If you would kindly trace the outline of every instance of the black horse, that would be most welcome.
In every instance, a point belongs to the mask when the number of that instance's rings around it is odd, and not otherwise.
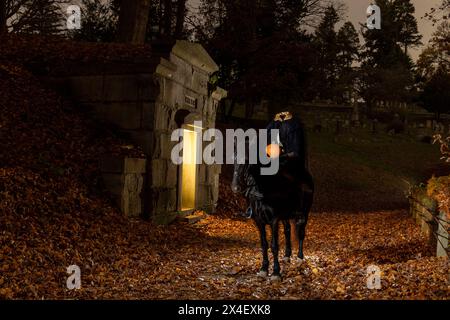
[[[274,266],[272,276],[272,280],[281,280],[281,272],[278,258],[279,248],[279,222],[283,223],[284,227],[285,243],[286,247],[285,254],[285,260],[289,261],[292,253],[291,244],[291,229],[290,220],[294,220],[299,245],[298,258],[300,262],[304,260],[303,248],[303,244],[305,237],[305,231],[308,220],[308,216],[312,205],[313,199],[314,187],[312,183],[312,178],[308,179],[307,184],[291,175],[289,171],[290,166],[282,166],[279,172],[273,176],[264,176],[260,175],[260,169],[261,165],[254,165],[248,164],[248,158],[245,164],[239,164],[235,161],[232,186],[233,192],[244,194],[253,213],[252,217],[255,222],[260,234],[263,259],[263,263],[258,276],[267,277],[269,269],[268,244],[266,237],[266,225],[270,225],[272,236],[271,246],[274,262]]]

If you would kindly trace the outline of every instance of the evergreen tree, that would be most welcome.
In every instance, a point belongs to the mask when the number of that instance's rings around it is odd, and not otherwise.
[[[420,99],[426,109],[436,114],[436,120],[440,122],[441,114],[448,113],[450,112],[450,108],[449,104],[450,98],[450,73],[446,70],[442,69],[438,69],[424,85],[423,90],[420,95]]]
[[[65,14],[62,10],[63,4],[67,4],[69,0],[6,0],[6,12],[7,28],[13,32],[47,34],[58,34],[62,32],[65,25]]]
[[[353,95],[355,84],[357,77],[357,72],[355,68],[355,63],[359,61],[360,46],[360,42],[358,34],[354,26],[351,22],[346,22],[339,31],[337,35],[337,54],[336,58],[338,79],[336,86],[336,93],[340,102],[350,103],[351,98]]]
[[[359,55],[360,43],[359,36],[354,26],[351,22],[346,22],[341,28],[338,33],[337,37],[338,55],[337,57],[338,63],[341,69],[350,69],[353,63],[359,59]]]
[[[422,36],[418,33],[418,27],[416,18],[414,17],[415,9],[414,5],[408,0],[396,0],[392,3],[393,9],[393,16],[394,22],[396,26],[397,32],[397,42],[403,46],[406,55],[408,51],[408,48],[416,46],[421,45],[421,40]]]
[[[442,113],[450,113],[450,108],[448,104],[450,100],[450,22],[444,21],[439,26],[428,45],[423,51],[417,63],[419,76],[419,86],[421,90],[420,100],[425,108],[432,112],[435,112],[438,121]]]
[[[413,86],[414,82],[413,69],[413,63],[411,59],[405,51],[405,48],[417,44],[420,38],[416,33],[417,25],[410,21],[416,21],[411,12],[415,12],[410,7],[408,0],[377,0],[376,3],[381,9],[381,17],[382,23],[381,30],[370,30],[363,25],[363,34],[365,41],[364,49],[362,53],[362,64],[360,93],[365,100],[370,111],[372,104],[377,100],[405,102],[413,98]]]
[[[196,18],[191,18],[195,38],[204,44],[220,67],[217,84],[229,90],[229,99],[246,104],[247,116],[251,116],[254,104],[264,98],[272,101],[271,107],[278,103],[285,104],[291,97],[303,94],[307,90],[299,90],[300,85],[306,87],[305,80],[312,64],[308,37],[300,29],[300,22],[305,18],[316,12],[316,7],[320,1],[302,0],[263,0],[259,1],[249,0],[202,0],[199,10],[201,14]]]
[[[417,63],[419,75],[425,80],[429,79],[439,70],[444,70],[450,73],[450,22],[445,21],[440,24],[426,48],[422,52]]]
[[[320,97],[326,99],[332,99],[335,95],[334,91],[338,75],[337,74],[337,59],[338,51],[337,34],[335,30],[336,26],[340,19],[336,10],[333,6],[328,6],[322,19],[315,32],[314,38],[314,42],[317,53],[316,73],[317,77],[317,84]]]

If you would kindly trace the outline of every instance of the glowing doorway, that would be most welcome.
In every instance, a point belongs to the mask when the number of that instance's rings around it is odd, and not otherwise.
[[[183,160],[181,178],[181,210],[184,211],[191,210],[195,208],[196,196],[196,190],[197,168],[196,164],[197,150],[197,134],[195,131],[184,129],[183,134]]]

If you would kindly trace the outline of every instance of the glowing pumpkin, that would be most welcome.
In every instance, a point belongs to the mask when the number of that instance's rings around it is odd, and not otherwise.
[[[271,144],[266,147],[266,151],[267,155],[271,158],[276,158],[280,157],[281,152],[281,148],[280,147],[278,144]]]

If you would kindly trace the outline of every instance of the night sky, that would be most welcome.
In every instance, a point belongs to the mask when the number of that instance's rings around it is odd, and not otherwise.
[[[418,23],[419,27],[419,31],[423,36],[422,42],[426,45],[432,34],[435,28],[429,20],[421,18],[433,7],[438,6],[441,2],[441,0],[412,0],[412,2],[416,8],[416,16]],[[374,1],[368,0],[342,0],[342,2],[346,4],[348,8],[347,19],[345,20],[349,20],[358,28],[358,24],[366,20],[366,10],[369,4]],[[414,50],[411,50],[411,54],[414,60],[416,60],[420,54],[422,48],[418,48]],[[190,5],[192,8],[196,8],[201,0],[190,0]]]

